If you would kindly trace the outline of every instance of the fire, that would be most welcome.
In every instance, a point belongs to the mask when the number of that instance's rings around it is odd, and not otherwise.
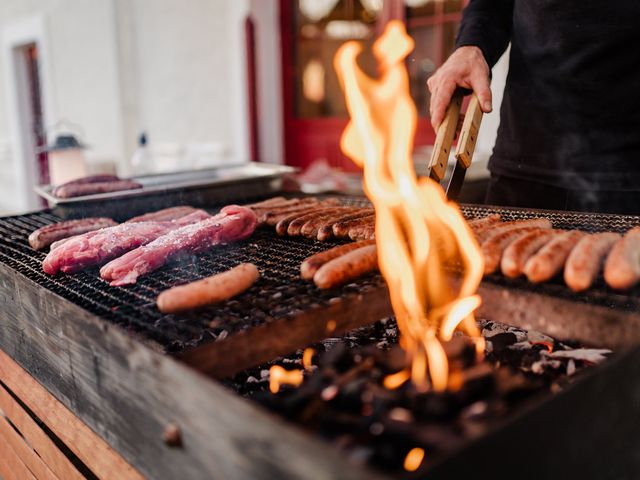
[[[421,448],[412,448],[408,453],[405,458],[403,466],[406,471],[411,472],[415,471],[419,468],[423,461],[425,456],[425,451]]]
[[[279,392],[281,385],[290,385],[296,387],[302,383],[304,379],[303,370],[287,370],[280,366],[271,366],[269,373],[270,374],[269,381],[270,379],[269,385],[270,391],[275,394]]]
[[[388,284],[392,304],[401,333],[401,344],[409,356],[411,379],[418,389],[425,390],[430,385],[436,390],[443,390],[447,387],[448,363],[441,341],[450,339],[455,329],[460,328],[474,339],[480,336],[472,314],[481,302],[476,292],[483,275],[484,264],[480,250],[457,206],[447,201],[441,186],[429,179],[416,177],[411,154],[417,118],[415,106],[409,92],[408,75],[403,61],[414,46],[401,21],[391,21],[373,47],[380,67],[380,79],[367,77],[355,62],[362,46],[356,42],[347,42],[337,52],[334,63],[344,91],[351,119],[342,136],[341,145],[343,152],[364,169],[364,190],[376,209],[376,238],[380,269]],[[453,270],[460,271],[461,281],[454,282]]]

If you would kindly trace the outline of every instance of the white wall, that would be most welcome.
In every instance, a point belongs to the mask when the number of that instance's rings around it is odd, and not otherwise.
[[[249,9],[249,0],[1,0],[0,5],[0,33],[33,17],[42,17],[46,32],[45,47],[49,57],[47,76],[51,82],[46,115],[55,120],[65,118],[82,126],[85,140],[91,147],[86,154],[93,165],[104,162],[115,162],[120,173],[126,175],[130,172],[129,163],[140,130],[147,131],[151,144],[172,143],[183,146],[189,143],[218,143],[224,150],[228,159],[247,160],[248,143],[244,33],[243,21]],[[3,54],[0,58],[0,211],[17,210],[33,206],[15,200],[16,176],[16,150],[10,135],[12,121],[9,104],[15,93],[8,91],[6,60]],[[277,4],[276,0],[264,0],[263,4]]]

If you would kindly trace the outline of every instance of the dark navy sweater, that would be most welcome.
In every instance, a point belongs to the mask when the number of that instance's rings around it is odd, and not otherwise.
[[[464,12],[457,40],[457,46],[476,45],[482,50],[490,66],[494,65],[511,42],[509,69],[501,111],[500,128],[489,167],[493,173],[538,181],[571,189],[626,190],[640,190],[640,20],[640,0],[472,0]]]

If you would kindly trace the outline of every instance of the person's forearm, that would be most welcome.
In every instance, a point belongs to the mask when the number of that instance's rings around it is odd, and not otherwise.
[[[469,4],[464,11],[459,32],[456,41],[456,47],[467,46],[476,46],[481,49],[489,66],[493,67],[508,46],[511,36],[514,0],[471,0]]]

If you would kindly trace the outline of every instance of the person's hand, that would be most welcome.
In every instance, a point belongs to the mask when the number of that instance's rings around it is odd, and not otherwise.
[[[443,120],[446,110],[457,87],[461,87],[472,90],[476,93],[481,107],[484,113],[489,113],[492,109],[492,97],[489,80],[490,70],[482,52],[477,46],[465,46],[457,49],[435,73],[428,79],[427,84],[431,95],[430,110],[431,124],[436,131]]]

